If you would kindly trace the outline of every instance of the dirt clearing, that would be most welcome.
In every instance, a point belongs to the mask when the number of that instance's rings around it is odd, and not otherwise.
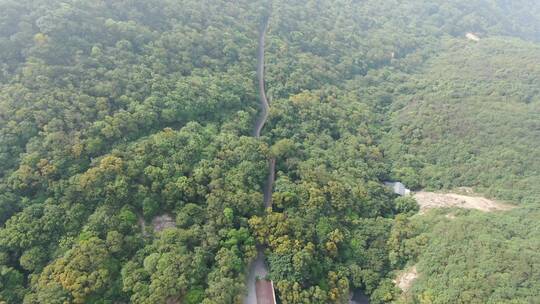
[[[417,279],[418,275],[417,269],[416,266],[414,266],[410,268],[399,274],[394,281],[397,287],[401,289],[404,293],[408,291],[412,285],[413,281]]]
[[[442,208],[455,207],[469,209],[475,209],[486,212],[510,210],[514,207],[479,196],[473,196],[451,193],[420,192],[415,192],[414,197],[420,206],[420,212],[422,213],[429,209],[436,208]]]

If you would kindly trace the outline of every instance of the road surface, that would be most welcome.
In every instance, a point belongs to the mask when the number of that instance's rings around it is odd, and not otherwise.
[[[256,291],[256,284],[257,278],[264,278],[267,276],[268,272],[265,261],[264,253],[261,247],[258,251],[258,255],[255,261],[252,262],[248,276],[247,285],[248,289],[248,293],[244,300],[244,304],[257,304]]]
[[[259,95],[261,110],[259,117],[257,118],[254,130],[254,137],[259,138],[262,129],[267,120],[268,116],[269,108],[269,103],[266,95],[264,75],[265,71],[265,45],[266,33],[268,28],[269,22],[269,17],[267,17],[262,26],[259,34],[258,49],[257,75],[259,87]]]
[[[276,162],[275,158],[271,158],[269,161],[269,170],[267,180],[264,186],[263,192],[264,196],[264,204],[265,208],[271,208],[272,206],[272,200],[273,186],[275,179],[275,168]]]
[[[263,23],[259,35],[258,50],[257,74],[259,86],[259,95],[261,112],[254,126],[254,137],[259,138],[262,129],[268,117],[269,105],[266,95],[265,88],[264,73],[265,51],[265,44],[266,34],[269,23],[269,17]],[[262,247],[258,249],[258,254],[256,260],[251,263],[249,272],[246,285],[247,285],[248,292],[243,302],[245,304],[257,304],[257,299],[256,295],[257,283],[258,278],[262,279],[266,277],[268,273],[268,269],[265,262],[264,250]],[[269,170],[268,177],[263,189],[264,201],[263,201],[265,208],[271,207],[272,203],[272,191],[275,175],[275,159],[269,159]]]

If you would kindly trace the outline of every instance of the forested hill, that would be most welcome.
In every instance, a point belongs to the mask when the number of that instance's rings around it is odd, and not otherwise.
[[[388,140],[388,155],[394,158],[396,175],[413,187],[421,186],[436,189],[469,186],[491,196],[517,203],[528,203],[537,204],[540,200],[540,160],[540,64],[540,45],[504,37],[490,37],[473,44],[453,39],[444,42],[444,49],[426,63],[425,67],[400,84],[401,92],[395,95],[396,99],[392,106],[391,131]]]
[[[396,198],[381,182],[398,178],[414,188],[448,189],[468,185],[495,197],[526,205],[533,210],[538,204],[539,82],[540,4],[531,0],[382,1],[182,0],[85,1],[81,0],[0,0],[0,303],[188,303],[222,304],[239,303],[246,292],[247,267],[263,247],[280,303],[347,303],[352,290],[364,292],[374,304],[405,300],[393,283],[395,270],[415,261],[444,260],[446,256],[428,257],[420,253],[425,246],[446,254],[447,243],[437,242],[438,232],[455,229],[452,224],[430,233],[437,221],[409,222],[418,207],[413,200]],[[495,270],[508,280],[484,279],[491,284],[468,298],[459,298],[461,286],[452,285],[454,292],[444,296],[445,269],[431,269],[409,299],[414,303],[479,303],[537,299],[538,264],[532,253],[540,244],[533,231],[522,231],[520,240],[512,240],[511,220],[501,216],[495,230],[481,233],[503,233],[500,243],[484,242],[480,249],[490,262],[490,268],[478,261],[458,271]],[[266,41],[266,83],[271,109],[260,139],[252,137],[252,129],[260,112],[257,77],[257,50],[259,29],[267,19],[269,25]],[[530,251],[507,251],[530,265],[530,272],[510,272],[499,258],[490,259],[490,247],[528,247]],[[268,158],[277,160],[272,209],[263,210],[263,186],[268,173]],[[467,213],[462,221],[475,226],[490,220]],[[507,289],[501,284],[522,284],[518,293],[492,292]],[[455,234],[457,252],[470,244]],[[515,211],[513,218],[529,216],[532,223],[535,212]],[[464,38],[468,31],[481,37],[479,43]]]

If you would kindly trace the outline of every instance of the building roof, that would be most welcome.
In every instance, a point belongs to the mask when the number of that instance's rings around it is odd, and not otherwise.
[[[400,182],[385,182],[384,184],[392,189],[394,193],[403,196],[408,195],[410,194],[410,190],[406,188],[404,184]]]
[[[256,288],[257,304],[276,304],[276,301],[274,291],[273,283],[272,281],[261,279],[263,280],[257,280],[256,284]]]

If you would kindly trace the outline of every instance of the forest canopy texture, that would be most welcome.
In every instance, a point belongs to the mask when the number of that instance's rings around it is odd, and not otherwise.
[[[532,0],[365,0],[232,0],[129,0],[0,0],[0,303],[48,304],[59,303],[185,303],[224,304],[241,303],[247,291],[246,274],[260,247],[264,250],[279,303],[348,303],[351,292],[366,294],[372,303],[537,303],[540,298],[540,189],[540,3]],[[511,211],[489,214],[472,211],[441,210],[418,216],[415,200],[397,198],[383,182],[400,180],[413,189],[446,190],[463,186],[518,206]],[[271,109],[260,139],[251,136],[260,110],[257,79],[257,52],[259,32],[267,20],[265,79]],[[416,264],[421,275],[406,295],[393,282],[397,271]],[[263,207],[263,188],[268,176],[270,158],[276,162],[272,209]],[[466,33],[475,33],[480,41],[466,39]]]

